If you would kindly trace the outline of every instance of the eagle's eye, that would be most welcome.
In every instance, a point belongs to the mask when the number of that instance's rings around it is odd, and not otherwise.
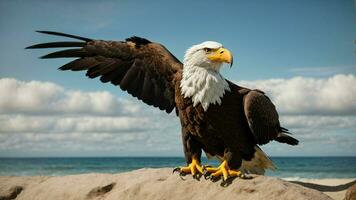
[[[204,48],[204,51],[208,53],[211,52],[212,49],[210,48]]]

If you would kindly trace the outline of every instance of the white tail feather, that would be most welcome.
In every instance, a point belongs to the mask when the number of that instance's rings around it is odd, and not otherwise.
[[[262,150],[257,146],[255,146],[255,149],[256,151],[253,158],[249,161],[243,160],[240,169],[241,171],[254,174],[258,174],[262,175],[264,174],[266,169],[268,169],[275,170],[276,168],[274,164]]]
[[[263,175],[264,174],[266,169],[276,170],[276,166],[274,164],[262,150],[257,146],[255,146],[255,149],[256,151],[253,158],[250,161],[242,160],[242,162],[241,166],[239,170],[244,172],[246,173]],[[220,161],[221,162],[224,160],[223,157],[215,155],[215,156],[210,155],[212,154],[206,153],[207,158],[210,159],[214,158]]]

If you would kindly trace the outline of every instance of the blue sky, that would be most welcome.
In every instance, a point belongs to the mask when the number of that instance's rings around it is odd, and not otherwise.
[[[62,38],[43,35],[34,32],[34,30],[45,30],[58,31],[98,39],[121,40],[133,35],[144,37],[162,43],[181,60],[187,47],[208,40],[214,40],[222,43],[233,52],[235,64],[232,69],[224,68],[221,73],[230,80],[241,81],[248,85],[261,87],[268,91],[276,101],[281,103],[282,119],[297,115],[307,117],[311,115],[326,117],[331,123],[340,120],[332,117],[343,118],[343,123],[350,124],[340,129],[331,128],[324,138],[331,138],[335,135],[345,139],[349,137],[355,138],[355,120],[356,106],[350,102],[356,94],[351,91],[342,109],[327,111],[325,115],[322,109],[328,108],[324,104],[312,114],[305,112],[298,113],[283,104],[283,99],[278,92],[264,86],[272,84],[273,80],[281,79],[292,85],[298,76],[309,83],[318,85],[319,81],[334,85],[353,83],[356,73],[356,25],[355,6],[353,0],[342,0],[260,1],[129,1],[41,1],[0,0],[0,78],[10,78],[27,83],[31,81],[50,82],[63,89],[61,95],[68,96],[73,91],[89,92],[98,91],[107,91],[116,98],[127,99],[149,113],[154,112],[115,87],[108,84],[105,85],[96,80],[88,80],[82,73],[60,72],[55,69],[68,61],[67,59],[51,60],[41,60],[37,58],[48,50],[30,51],[23,48],[35,43],[51,41],[61,41]],[[302,149],[279,151],[277,145],[272,145],[266,149],[273,155],[331,155],[323,150],[325,144],[318,144],[314,137],[315,151]],[[337,149],[335,155],[355,155],[356,144],[351,142],[344,150],[337,142],[332,147]],[[7,123],[10,117],[30,117],[22,111],[16,111],[3,107],[9,111],[2,115],[3,123]],[[0,149],[0,156],[12,155],[20,156],[25,154],[24,148],[13,149],[9,148]],[[128,151],[122,150],[110,151],[114,155],[145,155],[145,149]],[[64,155],[92,155],[94,150],[84,150],[62,151]],[[9,142],[10,138],[16,141],[16,135],[10,133],[11,129],[3,130],[0,142]],[[172,139],[180,140],[178,122],[171,118],[176,124],[170,130]],[[166,155],[181,155],[179,142],[172,144],[174,148],[168,149]],[[55,120],[68,118],[68,115],[60,114]],[[152,147],[152,155],[160,154],[160,151]],[[30,155],[43,155],[38,152],[31,152]],[[296,108],[306,108],[297,103]],[[103,151],[97,155],[106,155],[107,152]],[[27,135],[36,134],[35,130]],[[345,75],[339,79],[336,75]],[[47,155],[56,154],[49,151]],[[150,151],[149,144],[146,148]],[[348,114],[345,110],[351,110]]]
[[[355,67],[356,63],[355,54],[356,46],[353,42],[356,38],[356,23],[355,8],[352,0],[301,1],[234,1],[217,3],[216,1],[155,1],[149,3],[145,1],[35,1],[1,1],[0,26],[1,24],[0,39],[1,43],[0,56],[2,66],[1,75],[19,78],[23,80],[42,80],[53,81],[71,88],[75,87],[87,89],[101,89],[102,85],[82,78],[81,74],[66,73],[58,74],[55,68],[67,60],[59,60],[43,61],[36,58],[48,51],[27,51],[22,49],[30,44],[46,41],[61,40],[61,38],[44,36],[34,32],[34,30],[50,30],[59,31],[81,35],[91,38],[121,40],[132,35],[145,37],[163,44],[181,60],[186,49],[192,45],[207,40],[213,40],[221,42],[234,53],[236,64],[232,70],[224,69],[223,74],[228,78],[238,80],[249,80],[286,77],[292,77],[301,74],[292,69],[299,68],[335,67],[337,72],[356,73]]]

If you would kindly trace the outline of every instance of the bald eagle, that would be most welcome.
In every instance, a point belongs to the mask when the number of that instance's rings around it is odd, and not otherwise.
[[[179,167],[174,170],[184,174],[191,174],[195,177],[203,175],[213,178],[222,178],[226,180],[230,177],[244,177],[244,173],[252,173],[263,174],[266,169],[275,169],[274,164],[258,146],[274,140],[285,144],[298,145],[298,140],[288,135],[288,130],[280,126],[279,117],[274,105],[264,92],[239,86],[225,79],[219,71],[224,63],[234,64],[232,54],[218,42],[207,41],[189,48],[186,52],[182,63],[162,45],[136,36],[128,38],[124,41],[115,41],[95,40],[78,36],[48,31],[37,31],[41,33],[77,39],[79,41],[43,43],[27,47],[27,49],[73,47],[40,57],[45,59],[52,58],[77,58],[58,69],[77,71],[86,70],[86,76],[93,78],[100,77],[100,81],[104,83],[110,82],[147,104],[171,113],[174,109],[181,122],[182,142],[187,166]],[[221,164],[217,168],[201,166],[201,160],[202,149],[210,157],[220,158]]]

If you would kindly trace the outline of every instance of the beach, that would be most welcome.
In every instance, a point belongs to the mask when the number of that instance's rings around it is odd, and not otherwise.
[[[353,185],[356,184],[356,179],[354,178],[344,178],[342,179],[302,179],[298,181],[289,180],[289,182],[301,185],[305,187],[317,190],[326,194],[332,198],[338,200],[344,199],[347,189]]]
[[[265,176],[253,176],[253,178],[248,180],[236,179],[231,180],[229,185],[224,187],[220,185],[220,181],[214,182],[202,178],[198,181],[188,175],[181,178],[178,174],[172,174],[172,168],[159,168],[157,169],[147,168],[127,172],[114,174],[94,173],[74,175],[58,176],[0,176],[0,199],[3,200],[15,199],[19,200],[24,199],[50,199],[54,200],[59,199],[103,199],[107,200],[116,199],[210,199],[231,199],[235,198],[244,199],[335,199],[340,200],[344,198],[346,190],[356,182],[355,179],[319,179],[301,180],[297,181],[293,180],[283,180],[278,178]]]

